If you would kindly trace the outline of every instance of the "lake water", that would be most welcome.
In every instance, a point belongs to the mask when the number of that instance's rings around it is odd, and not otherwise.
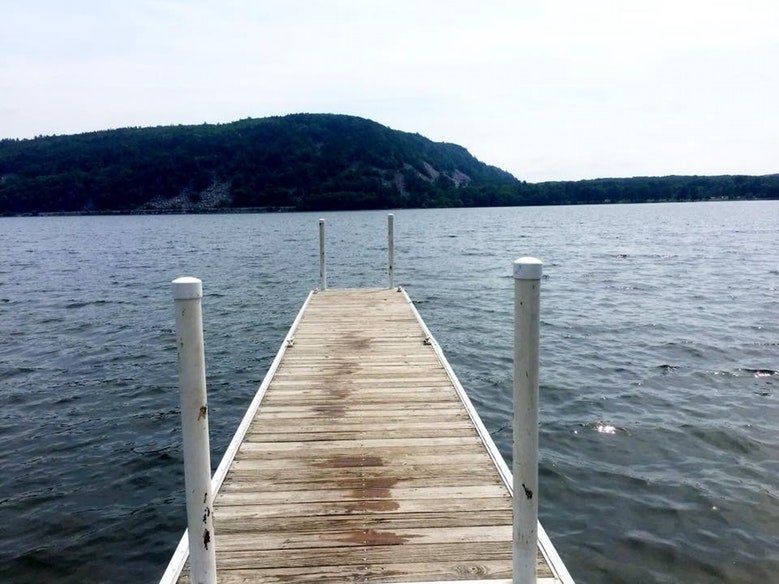
[[[605,206],[396,211],[396,281],[406,288],[441,345],[505,457],[510,458],[512,299],[511,261],[522,254],[543,258],[540,444],[540,514],[543,523],[576,582],[779,582],[779,201]],[[202,278],[213,464],[217,463],[309,289],[318,285],[318,216],[328,219],[328,282],[331,287],[378,286],[385,284],[386,212],[353,212],[318,214],[13,218],[0,219],[0,579],[9,582],[156,582],[185,528],[180,427],[170,280],[183,274]]]

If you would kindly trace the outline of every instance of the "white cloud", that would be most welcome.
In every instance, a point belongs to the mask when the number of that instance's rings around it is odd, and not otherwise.
[[[550,0],[464,2],[444,0],[375,2],[353,0],[177,1],[3,2],[0,39],[0,138],[76,132],[118,126],[213,122],[303,111],[349,113],[364,116],[393,127],[460,144],[482,159],[530,180],[640,174],[776,172],[774,154],[779,148],[779,81],[774,71],[779,55],[779,3],[772,1],[633,0],[629,2]]]

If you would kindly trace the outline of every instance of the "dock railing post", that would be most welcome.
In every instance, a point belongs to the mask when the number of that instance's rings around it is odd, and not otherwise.
[[[325,219],[319,219],[319,224],[320,270],[320,290],[326,290],[326,271],[325,248]]]
[[[191,579],[193,583],[216,584],[215,550],[212,509],[211,475],[208,428],[208,413],[201,303],[202,295],[202,281],[196,278],[184,277],[172,281],[174,302],[183,442],[186,500]]]
[[[527,584],[536,582],[536,564],[538,532],[538,388],[539,351],[540,283],[542,272],[542,261],[529,257],[521,257],[512,264],[515,286],[513,416],[513,584]]]
[[[394,214],[390,213],[388,216],[388,265],[389,287],[391,290],[394,286]]]

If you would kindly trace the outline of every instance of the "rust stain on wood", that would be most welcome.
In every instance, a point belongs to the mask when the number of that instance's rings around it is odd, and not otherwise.
[[[359,336],[354,333],[350,333],[346,335],[345,340],[348,349],[355,352],[366,351],[371,348],[371,338],[363,336]]]
[[[342,386],[338,387],[331,387],[325,390],[328,396],[334,400],[339,401],[346,401],[348,397],[352,394],[352,390],[346,388]]]
[[[373,477],[362,479],[363,488],[367,490],[388,490],[395,486],[398,483],[399,479],[392,477]]]
[[[327,405],[323,406],[317,406],[312,408],[314,412],[322,416],[334,418],[343,417],[345,413],[346,409],[346,405]]]
[[[392,499],[373,499],[369,500],[364,500],[346,503],[344,506],[345,511],[350,514],[355,514],[367,512],[385,512],[394,511],[400,509],[400,504],[396,501]]]
[[[417,536],[401,536],[391,532],[368,529],[364,530],[356,531],[345,537],[339,538],[336,540],[342,543],[348,543],[369,546],[378,546],[401,545],[415,538]]]

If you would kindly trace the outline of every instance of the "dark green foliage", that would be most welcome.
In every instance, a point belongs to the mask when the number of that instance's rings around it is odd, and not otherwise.
[[[371,121],[349,116],[300,114],[255,120],[249,119],[229,124],[146,128],[130,128],[77,135],[0,141],[0,213],[32,213],[64,211],[96,212],[115,210],[207,210],[218,206],[205,195],[211,187],[222,191],[221,206],[242,207],[289,207],[299,209],[379,208],[429,205],[431,199],[442,203],[458,198],[450,193],[459,189],[453,177],[467,176],[474,185],[516,185],[516,179],[504,171],[483,164],[458,145],[434,143],[418,135],[394,131]],[[427,169],[440,174],[435,180]]]
[[[623,179],[600,179],[572,182],[550,182],[534,185],[536,193],[529,193],[528,204],[554,204],[561,202],[568,204],[609,203],[633,203],[651,201],[693,201],[727,199],[779,199],[779,174],[759,176],[688,176],[638,177]]]
[[[63,212],[135,212],[206,211],[233,208],[279,207],[311,210],[376,208],[563,204],[568,203],[633,202],[649,200],[696,200],[712,198],[779,198],[779,177],[663,177],[527,184],[499,169],[479,162],[460,146],[433,142],[419,135],[395,131],[368,120],[349,116],[322,114],[296,114],[291,116],[241,120],[230,124],[121,129],[75,135],[0,141],[0,214]]]

